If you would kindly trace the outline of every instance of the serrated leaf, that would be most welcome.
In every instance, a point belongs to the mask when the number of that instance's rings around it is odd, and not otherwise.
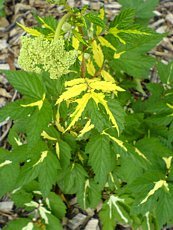
[[[101,221],[103,225],[103,230],[111,230],[115,229],[117,222],[122,223],[128,224],[130,221],[130,219],[127,211],[126,208],[125,200],[117,196],[113,195],[111,195],[109,199],[110,200],[105,201],[105,202],[103,205],[102,209],[99,214]]]
[[[173,190],[172,189],[172,184],[170,187],[169,185],[171,192],[167,192],[167,194],[165,191],[161,190],[160,193],[160,199],[158,199],[158,201],[156,211],[156,215],[157,221],[159,225],[160,228],[167,223],[172,222],[172,212],[171,208],[173,204],[172,195]]]
[[[101,192],[99,187],[97,183],[92,180],[87,179],[85,182],[84,186],[81,191],[81,192],[78,193],[77,196],[78,203],[85,209],[89,207],[90,208],[95,208],[98,204],[101,199]]]
[[[110,121],[111,121],[114,126],[116,129],[118,133],[119,136],[119,129],[116,119],[113,115],[108,105],[106,99],[105,101],[105,97],[104,94],[100,93],[96,93],[92,92],[92,97],[95,102],[97,105],[99,104],[103,105],[104,109],[105,109]]]
[[[50,152],[49,152],[47,156],[41,164],[40,166],[39,181],[41,191],[44,197],[46,197],[49,193],[52,187],[55,183],[57,178],[57,170],[61,168],[59,163],[56,157]]]
[[[74,35],[72,38],[72,47],[77,50],[79,49],[80,42],[79,41]]]
[[[132,9],[134,8],[130,9],[123,10],[116,16],[115,17],[113,21],[111,22],[110,27],[114,27],[117,26],[124,29],[128,27],[129,27],[129,25],[134,23],[135,11]]]
[[[95,125],[91,124],[91,120],[89,120],[85,125],[83,129],[81,130],[79,136],[78,134],[78,138],[80,138],[84,135],[86,135],[84,134],[90,131],[95,127],[93,126]]]
[[[105,27],[105,24],[103,20],[96,14],[92,12],[93,13],[89,13],[84,16],[92,23],[103,28]]]
[[[59,195],[55,194],[56,193],[51,192],[48,196],[45,201],[47,202],[45,203],[49,206],[47,207],[50,208],[52,214],[56,216],[57,218],[62,219],[65,215],[66,211],[66,207]]]
[[[65,132],[71,128],[79,119],[81,117],[84,110],[88,102],[91,98],[91,94],[89,93],[85,93],[87,94],[84,94],[82,98],[76,100],[75,103],[76,101],[78,105],[77,106],[75,110],[70,116],[72,120],[71,122],[66,129]]]
[[[59,98],[56,103],[56,104],[60,104],[64,99],[65,101],[74,97],[76,97],[80,95],[83,91],[86,91],[87,87],[87,85],[83,83],[80,84],[72,86],[69,88],[66,89],[68,90],[64,92]]]
[[[104,60],[104,56],[100,45],[96,43],[98,42],[94,41],[92,43],[92,47],[93,57],[95,61],[98,66],[99,67],[101,68],[103,64]]]
[[[118,0],[119,2],[123,7],[123,9],[127,9],[130,8],[135,9],[136,13],[137,20],[138,19],[140,19],[140,23],[147,23],[149,19],[153,16],[153,12],[157,5],[158,5],[159,1],[157,0],[151,0],[153,1],[147,0],[135,0],[137,1],[131,0]],[[144,21],[145,20],[147,21]]]
[[[63,230],[63,228],[58,218],[57,219],[54,215],[48,214],[47,213],[48,220],[48,224],[46,226],[46,230]]]
[[[110,143],[108,138],[103,135],[96,135],[95,137],[91,138],[89,142],[86,147],[86,153],[89,153],[89,163],[93,169],[95,174],[95,179],[100,185],[104,186],[104,185],[106,182],[107,176],[110,171],[111,171],[112,167],[112,159],[110,147]]]
[[[60,157],[60,162],[61,166],[63,169],[68,167],[70,163],[71,155],[71,148],[67,142],[61,140],[59,141]]]
[[[31,73],[23,71],[3,71],[7,77],[8,81],[12,84],[14,88],[18,90],[19,92],[28,97],[38,99],[42,99],[43,96],[45,92],[44,88],[43,83],[41,80],[41,76],[35,73]]]
[[[23,229],[30,221],[30,219],[26,218],[20,218],[9,222],[7,226],[4,227],[4,230],[10,230],[19,229]]]
[[[19,26],[26,32],[31,35],[36,37],[41,35],[41,33],[36,29],[32,29],[34,28],[27,27],[19,23],[17,23],[18,25]]]
[[[84,168],[80,164],[76,164],[74,163],[68,167],[65,171],[66,172],[61,172],[61,175],[59,175],[58,182],[58,184],[63,192],[66,194],[73,194],[79,192],[81,192],[81,188],[83,188],[87,176],[88,176]]]
[[[106,119],[104,115],[103,117],[103,115],[98,108],[95,102],[93,101],[95,100],[90,100],[87,105],[87,108],[86,108],[88,116],[91,120],[92,124],[94,124],[95,128],[100,132],[105,128],[107,124],[107,120]]]
[[[43,105],[41,109],[39,110],[37,109],[28,119],[28,124],[27,128],[28,140],[29,145],[33,145],[40,139],[41,135],[41,134],[48,126],[48,125],[52,120],[52,109],[50,104],[46,101]],[[38,128],[35,128],[36,127]]]
[[[101,36],[99,36],[98,39],[101,45],[109,48],[115,51],[116,51],[116,48],[107,40],[103,37]]]
[[[103,21],[105,16],[105,12],[104,8],[101,8],[99,12],[99,13],[98,17],[102,19]],[[99,26],[97,26],[96,33],[96,35],[98,35],[102,32],[103,28]]]
[[[32,155],[34,152],[34,154],[30,160],[22,167],[21,171],[20,176],[18,179],[18,187],[27,184],[33,180],[38,177],[39,181],[39,185],[42,193],[44,197],[46,197],[50,191],[52,185],[55,184],[57,177],[58,168],[59,170],[61,168],[58,160],[56,156],[52,153],[47,150],[43,149],[47,147],[42,143],[38,143],[37,146],[37,151],[36,149],[32,149]]]
[[[96,72],[93,62],[92,63],[91,59],[89,59],[86,65],[88,74],[92,76],[94,76]]]
[[[113,83],[115,83],[115,82],[114,78],[110,75],[110,73],[104,70],[102,70],[101,73],[101,75],[105,81],[109,81]]]
[[[25,205],[23,204],[27,203],[31,202],[31,201],[33,197],[34,196],[30,193],[29,193],[22,189],[19,189],[17,192],[13,193],[12,192],[11,198],[14,202],[16,206],[22,208],[20,207],[24,208]]]
[[[162,82],[166,84],[171,84],[173,81],[173,62],[171,62],[167,65],[160,62],[159,62],[157,66],[159,76]]]

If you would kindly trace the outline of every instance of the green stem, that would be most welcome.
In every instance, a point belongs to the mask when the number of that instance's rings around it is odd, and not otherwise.
[[[65,14],[60,20],[56,29],[55,33],[54,40],[57,40],[59,38],[61,31],[62,27],[65,22],[69,17],[71,15],[70,11],[69,13]]]

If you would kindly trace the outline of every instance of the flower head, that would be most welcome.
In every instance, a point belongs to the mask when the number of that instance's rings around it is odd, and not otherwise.
[[[31,38],[33,37],[29,37],[23,36],[22,39],[22,46],[19,57],[18,62],[21,68],[22,68],[27,71],[31,71],[39,73],[45,71],[49,72],[50,76],[50,78],[55,79],[56,79],[64,74],[66,74],[70,72],[69,68],[76,60],[77,54],[76,50],[66,51],[64,47],[64,42],[63,38],[59,38],[58,40],[51,40],[51,41],[46,39],[42,36]]]

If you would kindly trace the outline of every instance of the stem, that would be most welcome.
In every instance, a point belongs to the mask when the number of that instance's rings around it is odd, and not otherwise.
[[[60,20],[56,29],[55,33],[54,40],[57,40],[59,38],[61,31],[62,27],[65,22],[69,17],[71,15],[70,11],[69,13],[65,14]]]
[[[81,71],[81,77],[84,78],[85,78],[86,72],[86,61],[84,55],[84,53],[87,47],[84,45],[82,47],[82,56]],[[79,26],[78,29],[80,33],[82,36],[83,38],[84,35],[82,27]]]

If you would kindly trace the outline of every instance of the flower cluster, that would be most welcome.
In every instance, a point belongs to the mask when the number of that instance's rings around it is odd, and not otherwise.
[[[38,73],[40,73],[44,71],[49,72],[50,76],[50,78],[55,79],[62,76],[64,74],[66,74],[70,72],[69,67],[75,63],[77,55],[76,50],[66,51],[64,47],[64,42],[63,38],[59,38],[58,40],[48,40],[41,36],[33,38],[31,37],[23,36],[22,39],[22,46],[19,57],[18,62],[21,68],[25,70],[26,71],[32,71]]]

